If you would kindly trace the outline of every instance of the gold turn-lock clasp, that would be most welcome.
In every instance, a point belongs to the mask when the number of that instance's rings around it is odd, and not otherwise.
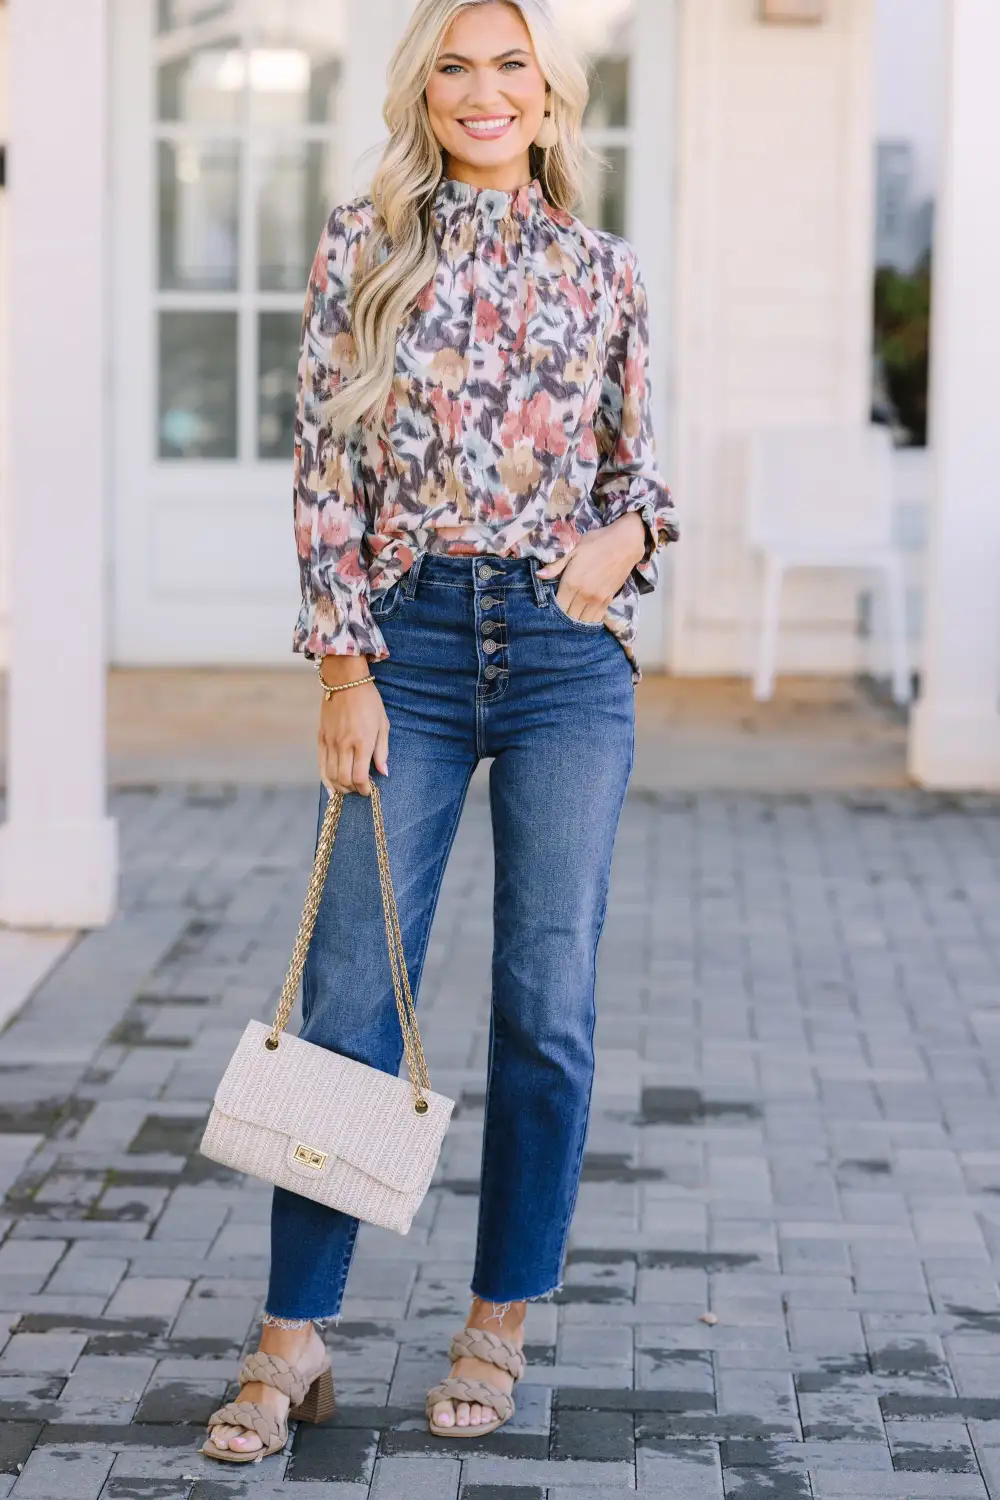
[[[321,1170],[326,1164],[328,1157],[328,1153],[322,1152],[310,1147],[304,1143],[299,1142],[296,1146],[293,1155],[293,1160],[297,1163],[316,1170]]]

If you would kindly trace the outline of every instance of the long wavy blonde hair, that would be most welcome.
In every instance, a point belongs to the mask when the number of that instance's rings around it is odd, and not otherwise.
[[[331,396],[327,412],[334,431],[343,435],[359,420],[383,430],[394,374],[397,340],[403,323],[436,271],[437,249],[431,223],[431,205],[444,171],[442,150],[431,128],[425,90],[451,24],[459,12],[492,0],[420,0],[390,63],[384,117],[390,136],[371,186],[375,214],[373,227],[357,263],[351,297],[351,324],[357,352],[355,374]],[[588,97],[587,75],[572,43],[556,23],[547,0],[503,0],[520,13],[530,33],[537,60],[551,93],[552,118],[558,132],[558,144],[544,151],[532,146],[531,169],[552,206],[572,213],[581,196],[585,153],[581,124]]]

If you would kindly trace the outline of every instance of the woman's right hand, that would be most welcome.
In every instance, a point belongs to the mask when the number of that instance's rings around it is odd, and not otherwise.
[[[321,778],[328,791],[355,792],[365,796],[371,796],[371,764],[382,774],[389,774],[387,765],[389,722],[377,686],[367,684],[334,695],[322,704],[320,721],[318,753]],[[330,686],[357,680],[369,675],[369,661],[363,657],[328,656],[323,660],[321,678]]]

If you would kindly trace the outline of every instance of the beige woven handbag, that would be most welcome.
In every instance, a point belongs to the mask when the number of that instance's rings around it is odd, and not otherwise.
[[[431,1091],[407,974],[378,789],[373,783],[371,799],[380,882],[392,978],[410,1082],[395,1077],[283,1032],[295,999],[316,920],[343,802],[341,793],[331,794],[321,829],[301,923],[273,1025],[250,1021],[219,1085],[200,1149],[211,1159],[400,1234],[406,1234],[430,1184],[455,1102]]]

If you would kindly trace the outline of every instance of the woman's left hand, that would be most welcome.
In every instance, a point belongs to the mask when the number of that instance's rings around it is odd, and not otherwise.
[[[557,600],[560,608],[571,617],[587,623],[602,623],[612,601],[627,580],[633,569],[644,558],[647,547],[647,535],[644,522],[638,513],[631,512],[607,526],[585,533],[567,556],[538,570],[538,577],[547,581],[560,579]]]

